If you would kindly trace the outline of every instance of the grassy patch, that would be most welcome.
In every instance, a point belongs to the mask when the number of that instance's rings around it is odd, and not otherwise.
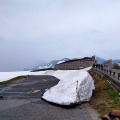
[[[119,93],[113,89],[109,83],[107,82],[106,78],[100,76],[95,74],[95,73],[90,71],[89,73],[90,73],[94,80],[95,84],[95,88],[96,88],[90,101],[91,106],[94,108],[100,113],[101,117],[105,114],[109,112],[111,111],[109,110],[116,109],[120,109],[120,100]]]
[[[0,84],[8,84],[18,80],[24,78],[24,76],[19,76],[14,78],[13,78],[7,81],[0,82]]]

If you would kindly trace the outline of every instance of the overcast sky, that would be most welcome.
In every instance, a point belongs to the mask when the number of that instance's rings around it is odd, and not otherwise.
[[[56,59],[67,58],[65,57],[72,58],[80,58],[86,56],[90,56],[95,55],[107,59],[120,59],[120,0],[0,0],[0,71],[10,71],[21,70],[25,68],[30,68],[40,64],[41,61],[45,61],[47,62]]]

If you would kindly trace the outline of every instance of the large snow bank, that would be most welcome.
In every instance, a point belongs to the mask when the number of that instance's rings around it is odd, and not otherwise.
[[[92,78],[86,70],[57,70],[59,71],[54,71],[47,73],[50,74],[51,74],[61,80],[60,81],[56,86],[55,86],[51,88],[47,91],[46,91],[42,97],[44,99],[47,101],[62,105],[68,105],[81,102],[84,101],[89,101],[92,95],[92,92],[94,88],[95,90],[94,86],[94,82]]]
[[[92,78],[87,71],[91,69],[91,67],[88,67],[90,68],[79,70],[58,70],[56,71],[52,70],[46,71],[32,72],[28,71],[14,72],[0,72],[0,82],[9,80],[10,79],[18,76],[27,75],[49,75],[54,76],[59,79],[60,79],[59,83],[55,86],[51,88],[47,91],[46,91],[42,97],[44,99],[47,101],[52,102],[58,104],[64,105],[68,105],[81,102],[84,101],[89,101],[92,95],[92,91],[94,88],[94,82]]]

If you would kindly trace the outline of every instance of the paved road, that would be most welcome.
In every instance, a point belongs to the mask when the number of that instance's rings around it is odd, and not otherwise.
[[[4,99],[0,99],[0,120],[92,120],[90,115],[85,105],[83,108],[82,109],[78,108],[65,108],[56,106],[48,103],[42,100],[41,101],[41,96],[42,96],[46,89],[48,89],[53,86],[57,84],[59,80],[54,77],[48,76],[29,76],[29,78],[20,80],[11,84],[5,85],[0,85],[0,97],[2,94],[3,98]]]
[[[109,70],[110,70],[116,73],[120,73],[120,69],[115,69],[104,67],[104,69]]]

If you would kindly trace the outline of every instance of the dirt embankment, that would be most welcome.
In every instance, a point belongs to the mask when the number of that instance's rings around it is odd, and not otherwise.
[[[93,96],[90,101],[90,105],[100,113],[101,117],[105,114],[109,112],[113,109],[120,109],[120,97],[118,92],[114,89],[113,88],[107,80],[106,78],[100,76],[95,73],[90,71],[89,73],[90,73],[93,78],[95,82],[95,88],[96,88],[94,92],[93,91]]]

